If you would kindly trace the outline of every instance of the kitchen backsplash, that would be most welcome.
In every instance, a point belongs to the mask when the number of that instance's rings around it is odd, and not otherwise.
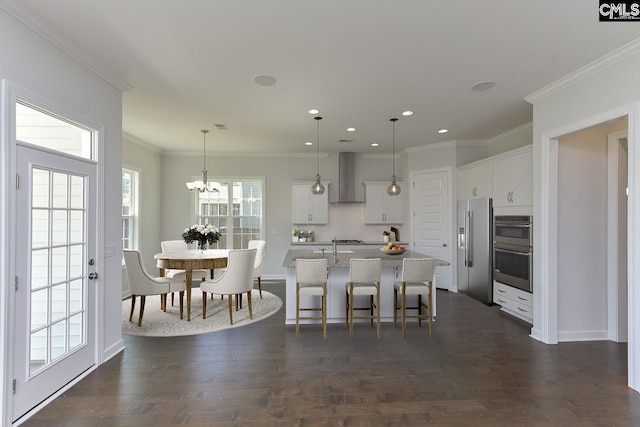
[[[402,225],[393,224],[389,225],[368,225],[364,224],[364,204],[333,204],[329,206],[329,224],[325,225],[315,225],[297,226],[298,229],[306,231],[314,231],[315,241],[329,241],[334,238],[343,239],[357,239],[367,241],[383,241],[382,231],[389,231],[392,225],[399,229],[399,233],[402,240],[406,242],[407,236]]]

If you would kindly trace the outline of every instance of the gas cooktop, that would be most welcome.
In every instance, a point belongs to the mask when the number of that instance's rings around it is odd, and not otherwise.
[[[338,244],[361,244],[365,243],[361,240],[353,239],[335,239],[335,242]]]

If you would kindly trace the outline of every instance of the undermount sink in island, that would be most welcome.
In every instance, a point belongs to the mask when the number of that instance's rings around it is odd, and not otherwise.
[[[296,299],[295,260],[300,258],[311,259],[326,258],[329,266],[329,272],[327,284],[327,323],[340,323],[345,321],[345,284],[349,279],[349,267],[351,258],[363,258],[367,259],[380,258],[381,262],[380,314],[382,322],[393,322],[393,285],[396,280],[400,280],[403,258],[420,258],[433,259],[436,266],[450,265],[448,262],[409,250],[402,254],[396,255],[385,254],[377,248],[370,249],[356,249],[345,251],[339,251],[334,255],[330,249],[325,251],[310,249],[289,249],[282,264],[287,269],[286,278],[286,324],[295,324],[296,314]],[[319,307],[319,298],[301,296],[301,306],[306,307],[310,306]],[[433,312],[436,316],[436,285],[434,275],[433,292]],[[301,323],[314,323],[314,321],[301,321]]]

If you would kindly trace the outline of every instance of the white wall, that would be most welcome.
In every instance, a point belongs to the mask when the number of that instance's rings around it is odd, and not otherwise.
[[[559,139],[558,180],[558,341],[589,339],[603,339],[607,337],[607,195],[607,135],[621,126],[603,125],[575,133]],[[626,129],[626,120],[622,124]]]
[[[534,231],[534,253],[538,254],[534,263],[534,320],[533,337],[547,343],[556,343],[558,338],[558,249],[556,235],[558,224],[558,137],[621,117],[629,116],[629,209],[628,213],[629,247],[628,260],[637,260],[640,255],[640,175],[640,153],[637,127],[640,122],[640,87],[637,83],[638,70],[640,70],[640,41],[629,45],[588,66],[554,85],[528,97],[534,106],[534,215],[537,224]],[[629,333],[629,385],[640,391],[640,366],[637,361],[640,356],[640,343],[637,336],[640,329],[640,274],[634,262],[630,261],[628,265]]]
[[[96,266],[100,274],[98,298],[98,324],[101,330],[98,341],[98,364],[122,350],[121,317],[121,223],[120,219],[121,193],[121,165],[122,93],[0,8],[0,50],[2,57],[0,64],[0,78],[25,89],[60,106],[63,110],[73,112],[94,122],[104,125],[105,139],[99,169],[103,171],[104,194],[101,202],[104,240],[99,243],[99,254],[106,245],[112,245],[116,248],[114,256],[99,258]],[[10,382],[11,374],[10,355],[12,351],[12,314],[13,288],[7,285],[15,269],[10,257],[15,248],[12,207],[7,201],[13,198],[15,187],[10,186],[15,175],[14,142],[6,139],[9,121],[3,109],[0,154],[0,177],[2,200],[0,211],[0,246],[0,274],[2,285],[0,289],[0,360],[2,367],[0,374],[0,406],[1,412],[0,425],[8,425],[11,411]]]

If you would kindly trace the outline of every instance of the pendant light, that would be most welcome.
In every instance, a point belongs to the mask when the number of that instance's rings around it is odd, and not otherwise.
[[[392,176],[391,183],[387,189],[387,193],[392,196],[400,195],[401,191],[400,186],[396,183],[395,168],[395,123],[399,118],[391,118],[390,120],[392,123],[392,139],[393,143],[392,148],[392,162],[393,172]]]
[[[205,129],[204,129],[200,131],[203,133],[203,161],[202,180],[191,181],[186,183],[187,188],[191,191],[206,192],[218,192],[219,190],[214,187],[213,183],[208,181],[208,172],[206,166],[206,134],[210,131]]]
[[[312,194],[316,195],[320,195],[324,193],[325,188],[321,182],[321,178],[319,172],[319,153],[320,137],[319,124],[322,117],[317,116],[313,118],[317,121],[317,172],[316,179],[315,183],[311,187]]]

